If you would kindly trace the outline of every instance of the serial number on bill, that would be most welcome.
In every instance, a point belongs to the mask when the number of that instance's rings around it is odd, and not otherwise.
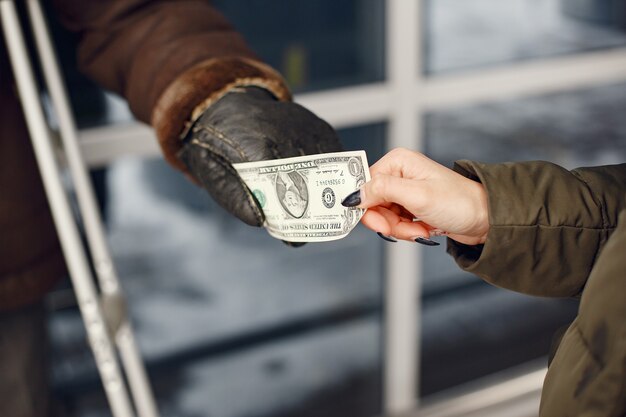
[[[342,185],[346,183],[346,179],[327,179],[325,180],[316,180],[317,187],[318,186],[325,186],[338,185]]]

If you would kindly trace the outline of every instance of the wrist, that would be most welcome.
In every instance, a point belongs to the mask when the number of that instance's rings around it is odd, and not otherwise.
[[[216,97],[209,97],[195,106],[191,113],[190,121],[192,122],[200,118],[205,111],[210,107],[215,105],[224,97],[229,94],[246,94],[260,100],[281,101],[289,101],[287,100],[281,100],[281,98],[276,96],[274,92],[262,86],[250,85],[239,86],[235,85],[223,91]]]
[[[483,185],[479,182],[473,181],[474,187],[475,215],[476,215],[474,231],[474,235],[478,240],[478,244],[483,244],[486,240],[490,228],[489,219],[489,211],[487,194]]]
[[[291,95],[286,84],[280,75],[270,67],[257,61],[241,57],[221,57],[209,59],[198,64],[182,73],[166,88],[157,101],[152,113],[151,122],[153,126],[166,160],[180,170],[186,171],[184,164],[178,159],[177,155],[183,145],[181,138],[196,119],[200,115],[209,107],[234,88],[252,86],[260,87],[271,92],[274,97],[281,101],[291,101]]]

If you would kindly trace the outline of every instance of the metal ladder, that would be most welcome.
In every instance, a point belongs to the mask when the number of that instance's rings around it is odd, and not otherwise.
[[[42,179],[80,310],[86,329],[87,335],[111,410],[114,417],[159,417],[154,398],[126,311],[124,298],[106,240],[104,229],[94,194],[81,153],[75,123],[41,6],[38,0],[25,0],[43,74],[59,124],[60,137],[76,192],[80,214],[84,223],[89,254],[82,244],[78,226],[62,183],[61,170],[55,157],[51,132],[44,113],[33,71],[33,67],[24,40],[24,32],[19,19],[14,0],[0,0],[0,19],[23,110]],[[100,289],[96,288],[88,257],[93,263]]]

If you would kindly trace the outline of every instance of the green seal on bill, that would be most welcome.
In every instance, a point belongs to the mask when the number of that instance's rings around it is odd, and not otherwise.
[[[261,208],[264,208],[266,203],[266,198],[264,194],[261,190],[257,189],[256,189],[251,192]]]

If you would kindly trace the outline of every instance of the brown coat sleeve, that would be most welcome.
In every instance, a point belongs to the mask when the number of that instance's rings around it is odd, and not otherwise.
[[[490,230],[484,246],[465,246],[448,239],[448,251],[463,269],[476,274],[495,285],[528,294],[561,297],[578,295],[583,288],[601,250],[616,227],[619,213],[626,208],[626,164],[591,168],[582,168],[570,171],[548,162],[537,162],[486,164],[460,160],[455,167],[456,171],[479,181],[485,186],[488,196]]]
[[[102,86],[119,94],[126,98],[134,115],[139,119],[154,126],[167,159],[173,164],[182,167],[174,155],[178,148],[178,138],[195,107],[201,104],[208,105],[228,88],[239,85],[259,85],[270,90],[280,99],[290,99],[289,92],[279,74],[257,60],[242,38],[225,19],[205,0],[184,0],[170,1],[148,0],[55,0],[55,5],[62,21],[67,28],[80,34],[81,38],[78,54],[79,67]]]

